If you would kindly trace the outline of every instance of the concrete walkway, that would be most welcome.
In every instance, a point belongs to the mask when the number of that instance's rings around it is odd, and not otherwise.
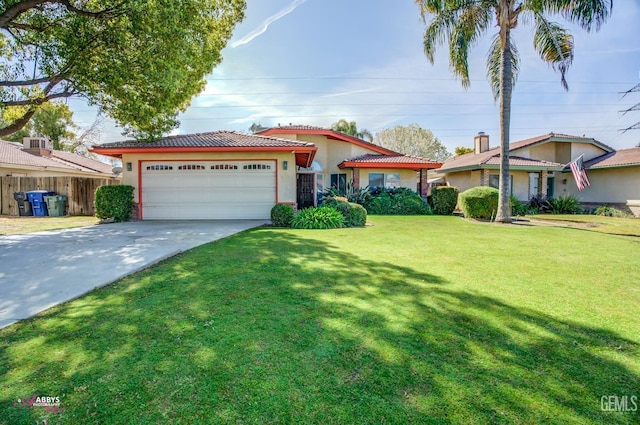
[[[110,283],[122,277],[149,266],[159,261],[200,245],[267,223],[263,220],[218,220],[214,221],[147,221],[120,223],[18,235],[0,236],[0,329],[20,320],[27,318],[62,302],[76,298],[96,288]]]

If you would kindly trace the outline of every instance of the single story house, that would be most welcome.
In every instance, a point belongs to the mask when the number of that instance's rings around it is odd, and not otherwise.
[[[577,197],[586,205],[612,205],[632,212],[637,215],[640,213],[640,147],[616,150],[592,138],[550,133],[536,137],[511,143],[509,148],[510,158],[511,193],[520,200],[526,201],[536,196],[561,196],[570,194]],[[439,180],[444,184],[457,187],[461,192],[475,186],[485,186],[498,187],[500,164],[500,147],[490,148],[488,135],[481,133],[474,137],[474,152],[462,155],[446,161],[431,181]],[[583,156],[584,165],[591,184],[582,191],[579,191],[568,164]]]
[[[114,178],[119,177],[119,170],[114,171],[114,166],[66,151],[54,150],[50,140],[42,138],[25,138],[23,143],[0,141],[0,176],[27,177],[85,177]]]
[[[93,146],[91,152],[123,159],[123,183],[134,186],[136,212],[139,219],[269,219],[271,207],[278,203],[287,203],[302,209],[317,204],[321,193],[330,186],[344,191],[352,181],[353,186],[390,187],[399,186],[426,190],[427,171],[439,167],[440,163],[421,158],[403,155],[351,136],[319,127],[301,126],[289,126],[267,129],[252,135],[229,131],[219,131],[199,134],[171,136],[152,142],[128,141]]]

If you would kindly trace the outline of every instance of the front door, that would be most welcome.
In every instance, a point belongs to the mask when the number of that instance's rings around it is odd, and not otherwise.
[[[298,173],[297,176],[297,205],[298,209],[302,209],[314,206],[315,190],[315,184],[314,177],[315,177],[313,173]]]

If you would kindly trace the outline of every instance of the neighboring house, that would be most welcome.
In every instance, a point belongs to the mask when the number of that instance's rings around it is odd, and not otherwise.
[[[254,135],[223,131],[189,135],[170,136],[151,143],[130,141],[93,146],[92,152],[123,159],[124,168],[123,183],[134,186],[138,217],[142,219],[269,219],[271,207],[278,203],[288,203],[303,208],[317,204],[320,194],[327,188],[333,186],[342,192],[352,180],[355,187],[373,186],[418,188],[420,174],[426,190],[427,170],[439,167],[441,164],[421,158],[405,156],[350,136],[332,130],[305,126],[288,126],[264,130]]]
[[[29,177],[92,177],[109,178],[118,177],[113,171],[113,166],[106,164],[102,162],[65,151],[53,150],[51,141],[40,138],[25,138],[25,144],[4,141],[0,141],[0,176]]]
[[[519,199],[525,201],[537,196],[551,196],[576,195],[584,204],[595,205],[612,205],[628,209],[636,214],[640,213],[640,148],[623,149],[618,151],[592,138],[564,135],[551,133],[510,144],[510,160],[511,193]],[[500,168],[500,147],[490,148],[488,135],[481,133],[474,137],[474,152],[456,157],[446,161],[436,174],[448,185],[457,187],[461,192],[474,186],[485,186],[498,187]],[[568,164],[582,155],[591,185],[580,192],[577,187]]]

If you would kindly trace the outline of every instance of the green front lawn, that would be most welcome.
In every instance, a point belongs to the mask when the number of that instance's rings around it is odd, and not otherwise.
[[[77,227],[90,226],[98,224],[99,220],[93,216],[72,216],[50,217],[36,217],[34,216],[26,217],[0,216],[0,235],[22,234],[42,231],[63,229]]]
[[[610,217],[593,215],[566,215],[546,214],[532,215],[529,218],[537,221],[550,222],[554,224],[561,224],[566,226],[604,233],[632,236],[640,237],[640,219],[631,217],[627,218]]]
[[[46,418],[50,424],[270,424],[430,424],[603,424],[639,423],[640,412],[602,412],[615,401],[640,396],[640,239],[563,228],[489,225],[467,222],[455,217],[372,217],[370,228],[311,231],[259,228],[187,252],[30,320],[0,331],[0,424],[30,424]],[[34,395],[59,396],[64,412],[48,413],[42,408],[13,406],[17,399]]]

